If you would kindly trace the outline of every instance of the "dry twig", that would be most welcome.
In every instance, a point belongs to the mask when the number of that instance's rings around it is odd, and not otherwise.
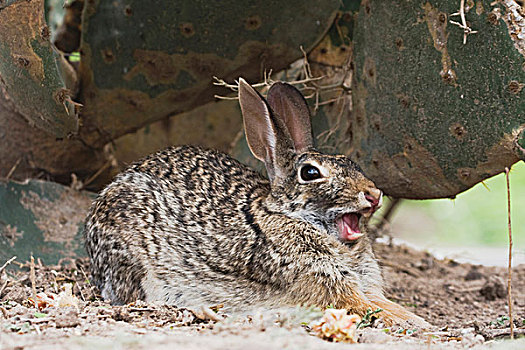
[[[75,277],[75,285],[77,288],[80,294],[82,301],[86,302],[86,299],[83,293],[82,288],[80,284]]]
[[[313,108],[314,113],[322,106],[333,104],[337,115],[334,125],[317,136],[321,144],[327,143],[331,136],[339,129],[343,119],[345,110],[351,110],[351,101],[350,97],[351,89],[349,82],[353,68],[350,56],[342,68],[342,72],[338,75],[343,78],[327,84],[323,84],[319,81],[328,78],[324,75],[320,76],[313,76],[307,53],[302,47],[300,47],[303,57],[302,62],[298,60],[290,66],[294,74],[290,77],[286,76],[280,79],[286,79],[287,83],[294,85],[301,91],[307,100],[314,99]],[[263,92],[275,82],[271,77],[271,71],[264,74],[264,81],[250,85],[255,88],[263,88]],[[238,82],[231,84],[217,77],[214,77],[214,85],[224,87],[236,92],[238,91]],[[237,100],[238,96],[226,96],[214,95],[215,98],[223,100]],[[339,145],[325,146],[321,148],[328,149],[335,149]],[[324,94],[328,94],[330,96],[324,99]]]
[[[9,314],[8,314],[6,309],[4,307],[0,307],[0,311],[5,319],[8,319],[9,318]]]
[[[473,30],[467,24],[465,16],[465,11],[464,7],[465,0],[461,0],[460,4],[460,8],[459,12],[451,14],[450,16],[455,16],[460,15],[461,19],[461,23],[454,21],[450,20],[450,23],[458,26],[463,29],[464,33],[463,42],[463,44],[466,44],[468,34],[474,34],[478,32]]]
[[[326,143],[329,139],[339,128],[342,120],[346,105],[346,100],[342,99],[343,94],[338,97],[325,102],[335,103],[340,104],[340,110],[337,116],[335,124],[330,128],[320,133],[316,138],[322,142],[320,143]],[[316,100],[316,109],[321,105],[325,104],[324,102],[318,103]]]
[[[89,278],[84,270],[80,264],[79,266],[78,266],[85,279],[85,282],[90,285],[91,285],[91,282]]]
[[[373,228],[374,231],[379,232],[382,230],[385,225],[390,223],[390,219],[393,214],[395,210],[401,202],[401,198],[392,198],[389,203],[387,207],[383,216],[379,222],[376,227]]]
[[[16,256],[13,257],[5,262],[0,268],[0,278],[2,274],[2,273],[7,266],[13,262],[16,258]],[[7,277],[5,281],[0,287],[0,298],[1,298],[3,293],[9,282],[9,280]]]
[[[9,180],[12,175],[13,174],[20,163],[22,159],[23,158],[19,158],[12,167],[8,173],[5,178],[5,180]]]
[[[30,261],[30,278],[33,296],[35,303],[37,299],[36,286],[36,282],[35,265],[34,258],[31,254]]]
[[[14,256],[13,257],[6,261],[0,268],[0,275],[3,271],[3,270],[17,258],[18,257]]]
[[[145,307],[128,307],[128,310],[131,312],[152,312],[157,310],[155,308]]]
[[[3,293],[9,282],[9,279],[6,279],[6,280],[2,285],[0,288],[0,300],[1,300]]]
[[[97,171],[86,180],[84,181],[82,187],[79,189],[83,189],[84,188],[96,179],[101,173],[107,169],[112,165],[112,161],[110,160],[109,160],[103,164]]]
[[[512,333],[507,329],[487,329],[482,331],[481,334],[488,340],[496,338],[505,337],[511,335],[512,337],[514,333],[518,336],[520,336],[525,335],[525,328],[519,328]]]
[[[325,76],[314,77],[311,72],[310,66],[307,58],[307,54],[301,46],[300,49],[303,54],[303,63],[302,68],[305,79],[286,81],[290,84],[295,85],[302,85],[320,80],[325,78]],[[268,72],[264,71],[264,79],[262,83],[250,84],[253,88],[270,87],[275,81],[271,78],[272,70]],[[213,85],[225,87],[235,92],[238,91],[238,82],[236,79],[235,84],[230,84],[223,80],[215,76],[214,77]],[[315,90],[314,94],[304,97],[308,99],[309,98],[316,97],[316,109],[318,108],[319,90],[323,89],[324,90],[334,88],[331,86],[318,86],[314,84],[314,88],[304,87],[299,90],[310,89]],[[223,100],[238,100],[238,96],[228,96],[214,95],[215,98]]]
[[[512,239],[511,216],[511,208],[510,187],[509,172],[509,168],[506,167],[505,170],[506,177],[507,197],[508,230],[509,242],[508,270],[508,286],[507,290],[508,298],[508,308],[510,327],[510,336],[512,340],[514,337],[514,330],[512,308],[512,295],[511,291],[512,273]]]

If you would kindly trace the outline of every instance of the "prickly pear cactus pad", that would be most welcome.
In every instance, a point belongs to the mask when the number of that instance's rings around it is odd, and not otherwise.
[[[154,121],[195,107],[212,100],[215,93],[224,91],[212,85],[213,75],[232,81],[242,75],[250,81],[260,80],[265,70],[279,71],[301,56],[300,46],[308,51],[322,38],[332,22],[339,5],[337,0],[321,1],[232,1],[163,1],[149,2],[134,0],[95,0],[86,2],[83,15],[80,74],[82,87],[82,100],[84,104],[82,138],[90,145],[99,145]]]
[[[26,183],[8,182],[0,182],[0,260],[4,261],[16,255],[19,261],[28,261],[31,254],[36,258],[40,258],[45,264],[55,264],[62,258],[73,258],[85,256],[81,231],[89,207],[94,196],[86,192],[79,192],[55,183],[37,180],[32,180]]]
[[[44,19],[44,0],[33,0],[31,1],[0,1],[0,92],[13,102],[17,110],[21,114],[33,125],[49,133],[61,138],[77,131],[77,118],[74,111],[74,107],[69,100],[70,93],[64,83],[59,67],[60,55],[54,51],[50,42],[50,31]]]
[[[353,113],[350,131],[351,143],[350,153],[371,179],[388,194],[398,197],[413,198],[452,197],[524,158],[525,92],[522,88],[525,83],[525,14],[516,1],[405,0],[397,1],[364,0],[361,6],[353,36],[355,68],[353,84]]]

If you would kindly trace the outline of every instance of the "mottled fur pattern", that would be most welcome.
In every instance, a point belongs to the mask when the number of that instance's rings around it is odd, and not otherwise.
[[[271,136],[272,130],[256,137],[271,138],[269,142],[255,140],[248,130],[247,135],[251,150],[269,167],[270,181],[226,154],[191,146],[169,148],[148,157],[131,166],[102,191],[93,205],[86,221],[85,234],[86,247],[92,262],[92,277],[104,297],[115,303],[127,303],[138,299],[187,307],[224,303],[227,308],[236,309],[252,305],[273,307],[287,305],[336,306],[364,315],[367,308],[383,307],[385,320],[390,323],[411,320],[422,323],[421,319],[383,298],[381,273],[366,235],[353,242],[341,241],[334,220],[346,212],[365,212],[372,206],[366,196],[380,197],[380,193],[355,164],[345,157],[324,155],[314,150],[306,132],[298,132],[299,128],[309,129],[309,115],[302,116],[305,126],[289,125],[277,116],[286,112],[286,108],[274,102],[273,111],[246,86],[242,86],[241,105],[245,122],[252,123],[246,109],[268,108],[261,124],[279,129]],[[313,164],[324,172],[323,181],[301,182],[298,174],[303,164]],[[273,94],[286,99],[290,93],[277,91]],[[294,105],[301,103],[292,91]]]

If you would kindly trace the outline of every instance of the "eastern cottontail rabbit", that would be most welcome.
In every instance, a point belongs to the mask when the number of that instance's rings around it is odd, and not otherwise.
[[[137,299],[188,307],[221,303],[234,309],[255,305],[267,306],[306,305],[325,307],[329,305],[363,315],[367,309],[381,307],[387,324],[411,320],[420,325],[426,324],[423,320],[383,297],[381,273],[367,237],[362,233],[364,221],[381,205],[382,194],[351,160],[343,156],[333,156],[320,153],[314,149],[308,107],[301,93],[289,84],[276,82],[268,91],[267,101],[240,78],[239,97],[248,144],[254,156],[265,163],[269,180],[227,155],[216,151],[187,146],[170,148],[145,158],[131,166],[102,191],[92,207],[85,226],[85,242],[92,264],[92,277],[104,297],[117,304],[130,302]]]

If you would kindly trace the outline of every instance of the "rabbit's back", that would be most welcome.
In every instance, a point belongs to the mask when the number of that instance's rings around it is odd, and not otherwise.
[[[225,154],[216,151],[187,146],[166,149],[132,165],[115,179],[97,198],[86,221],[85,236],[87,250],[92,262],[92,275],[104,298],[120,303],[130,302],[136,299],[189,304],[191,299],[196,302],[200,299],[211,301],[224,299],[223,293],[233,294],[236,288],[244,289],[243,280],[233,277],[249,265],[239,257],[248,256],[250,236],[253,232],[250,226],[250,204],[254,198],[264,197],[269,190],[268,182],[262,176]]]

